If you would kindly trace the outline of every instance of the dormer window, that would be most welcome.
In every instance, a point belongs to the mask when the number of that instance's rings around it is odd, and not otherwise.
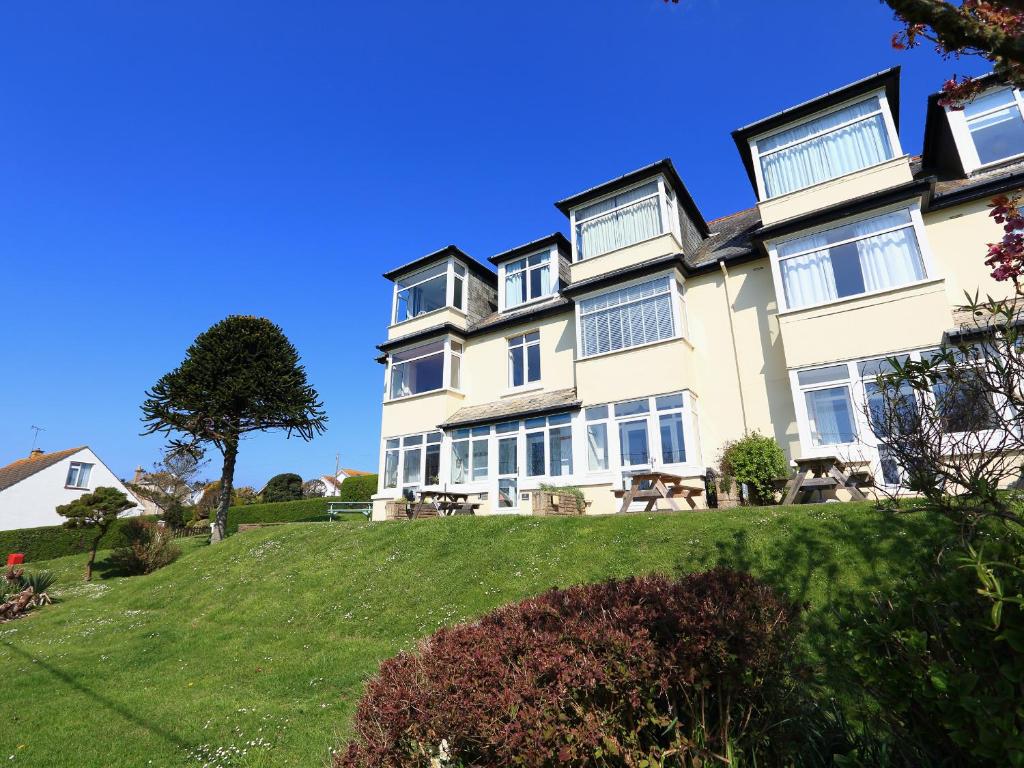
[[[400,278],[395,281],[395,291],[393,323],[396,324],[449,306],[465,312],[465,290],[466,266],[452,258]]]
[[[503,309],[510,309],[526,303],[550,296],[557,291],[557,267],[554,261],[556,252],[552,249],[501,265],[503,293]]]
[[[750,139],[761,200],[770,199],[840,177],[892,159],[897,155],[899,144],[886,99],[881,92],[867,98],[832,110],[790,127]]]
[[[667,187],[661,179],[655,179],[571,211],[576,261],[584,260],[658,236],[667,231],[663,209],[667,204]]]
[[[1001,88],[976,97],[960,111],[947,110],[952,130],[961,156],[965,171],[970,172],[982,167],[1024,155],[1024,102],[1019,91],[1013,88]]]

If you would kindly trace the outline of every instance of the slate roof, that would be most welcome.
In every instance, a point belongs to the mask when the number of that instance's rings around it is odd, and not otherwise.
[[[753,252],[752,234],[761,227],[760,215],[756,206],[719,218],[708,223],[711,234],[686,260],[686,265],[692,269],[708,267],[723,258],[729,260],[748,255]]]
[[[12,486],[78,452],[83,450],[88,446],[80,446],[66,450],[48,453],[42,453],[18,460],[0,469],[0,492]]]
[[[477,333],[516,323],[521,319],[542,317],[548,314],[555,314],[572,306],[573,301],[560,295],[550,301],[537,303],[501,312],[495,311],[472,324],[467,328],[467,333]]]
[[[458,410],[444,423],[440,425],[443,430],[455,427],[496,422],[508,419],[539,415],[552,412],[578,409],[581,404],[574,387],[555,391],[530,394],[475,406],[466,407]]]

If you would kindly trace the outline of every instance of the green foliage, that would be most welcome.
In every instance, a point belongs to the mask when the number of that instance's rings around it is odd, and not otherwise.
[[[844,610],[835,650],[850,675],[850,688],[868,693],[864,716],[870,730],[885,736],[894,755],[891,765],[1024,765],[1024,711],[1019,707],[1024,686],[1024,616],[1019,601],[1024,592],[1024,572],[1012,562],[1020,558],[1019,540],[1004,531],[985,535],[990,560],[972,547],[974,558],[957,558],[949,551],[895,589],[860,600]]]
[[[184,505],[176,499],[169,502],[162,515],[161,518],[171,530],[177,530],[185,527],[186,519],[186,511]]]
[[[251,524],[285,522],[326,522],[330,520],[327,514],[328,503],[339,499],[315,498],[289,502],[266,503],[238,506],[229,509],[227,528],[228,533],[236,532],[239,524]],[[364,515],[357,512],[339,514],[341,520],[365,520]]]
[[[302,499],[302,479],[298,474],[290,473],[281,473],[271,478],[266,485],[262,493],[262,500],[267,503],[291,501]]]
[[[109,487],[99,487],[94,491],[84,495],[67,504],[56,507],[56,512],[67,519],[64,524],[68,528],[108,527],[121,513],[131,509],[134,505],[122,491]]]
[[[338,497],[334,500],[345,502],[369,502],[377,491],[378,483],[378,474],[347,477],[342,482]]]
[[[586,500],[582,489],[576,486],[559,486],[551,484],[543,483],[539,486],[539,490],[549,493],[569,496],[575,499],[579,506],[579,510],[585,510],[586,506]]]
[[[64,526],[49,526],[45,527],[0,531],[0,558],[12,553],[24,553],[27,562],[47,560],[87,552],[92,541],[88,531],[81,529],[70,529]],[[128,519],[119,519],[113,523],[99,543],[99,549],[110,549],[118,545],[121,539],[121,529],[128,523]]]
[[[785,454],[782,449],[774,439],[753,431],[739,440],[726,443],[719,464],[720,472],[723,478],[723,490],[727,490],[733,481],[747,485],[751,493],[750,501],[756,504],[772,504],[774,497],[774,480],[786,475],[788,471]]]
[[[129,575],[141,575],[150,573],[171,563],[180,556],[181,551],[175,544],[173,531],[169,527],[161,526],[151,521],[137,518],[129,520],[122,532],[124,544],[113,551],[110,562]]]

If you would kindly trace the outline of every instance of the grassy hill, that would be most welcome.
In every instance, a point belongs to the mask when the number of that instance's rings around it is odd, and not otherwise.
[[[749,569],[811,605],[812,624],[826,623],[829,605],[841,593],[881,587],[904,574],[948,529],[919,515],[888,516],[861,505],[826,505],[797,508],[603,518],[459,518],[383,524],[347,522],[282,526],[238,535],[213,548],[190,540],[186,554],[172,566],[147,577],[113,578],[90,585],[79,584],[80,556],[50,562],[61,574],[61,603],[0,629],[0,761],[13,766],[75,767],[152,766],[319,766],[345,738],[362,685],[380,661],[444,624],[471,618],[495,606],[555,586],[655,571],[682,572],[722,562]]]

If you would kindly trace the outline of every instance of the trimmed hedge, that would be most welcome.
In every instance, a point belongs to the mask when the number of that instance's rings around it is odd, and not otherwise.
[[[334,501],[349,502],[370,502],[373,495],[377,492],[378,480],[378,474],[348,477],[342,482],[338,497],[334,497]]]
[[[69,529],[62,526],[43,527],[0,531],[0,555],[3,559],[0,563],[6,562],[6,555],[12,553],[23,553],[27,562],[46,560],[87,552],[94,532],[90,529]],[[131,518],[120,518],[112,525],[100,542],[99,550],[113,549],[123,543],[122,531]]]
[[[228,512],[227,529],[229,534],[237,531],[239,524],[286,522],[321,522],[330,520],[327,514],[328,502],[343,500],[336,497],[304,499],[296,501],[246,505],[231,507]],[[360,512],[339,514],[339,519],[364,520],[365,518]]]

